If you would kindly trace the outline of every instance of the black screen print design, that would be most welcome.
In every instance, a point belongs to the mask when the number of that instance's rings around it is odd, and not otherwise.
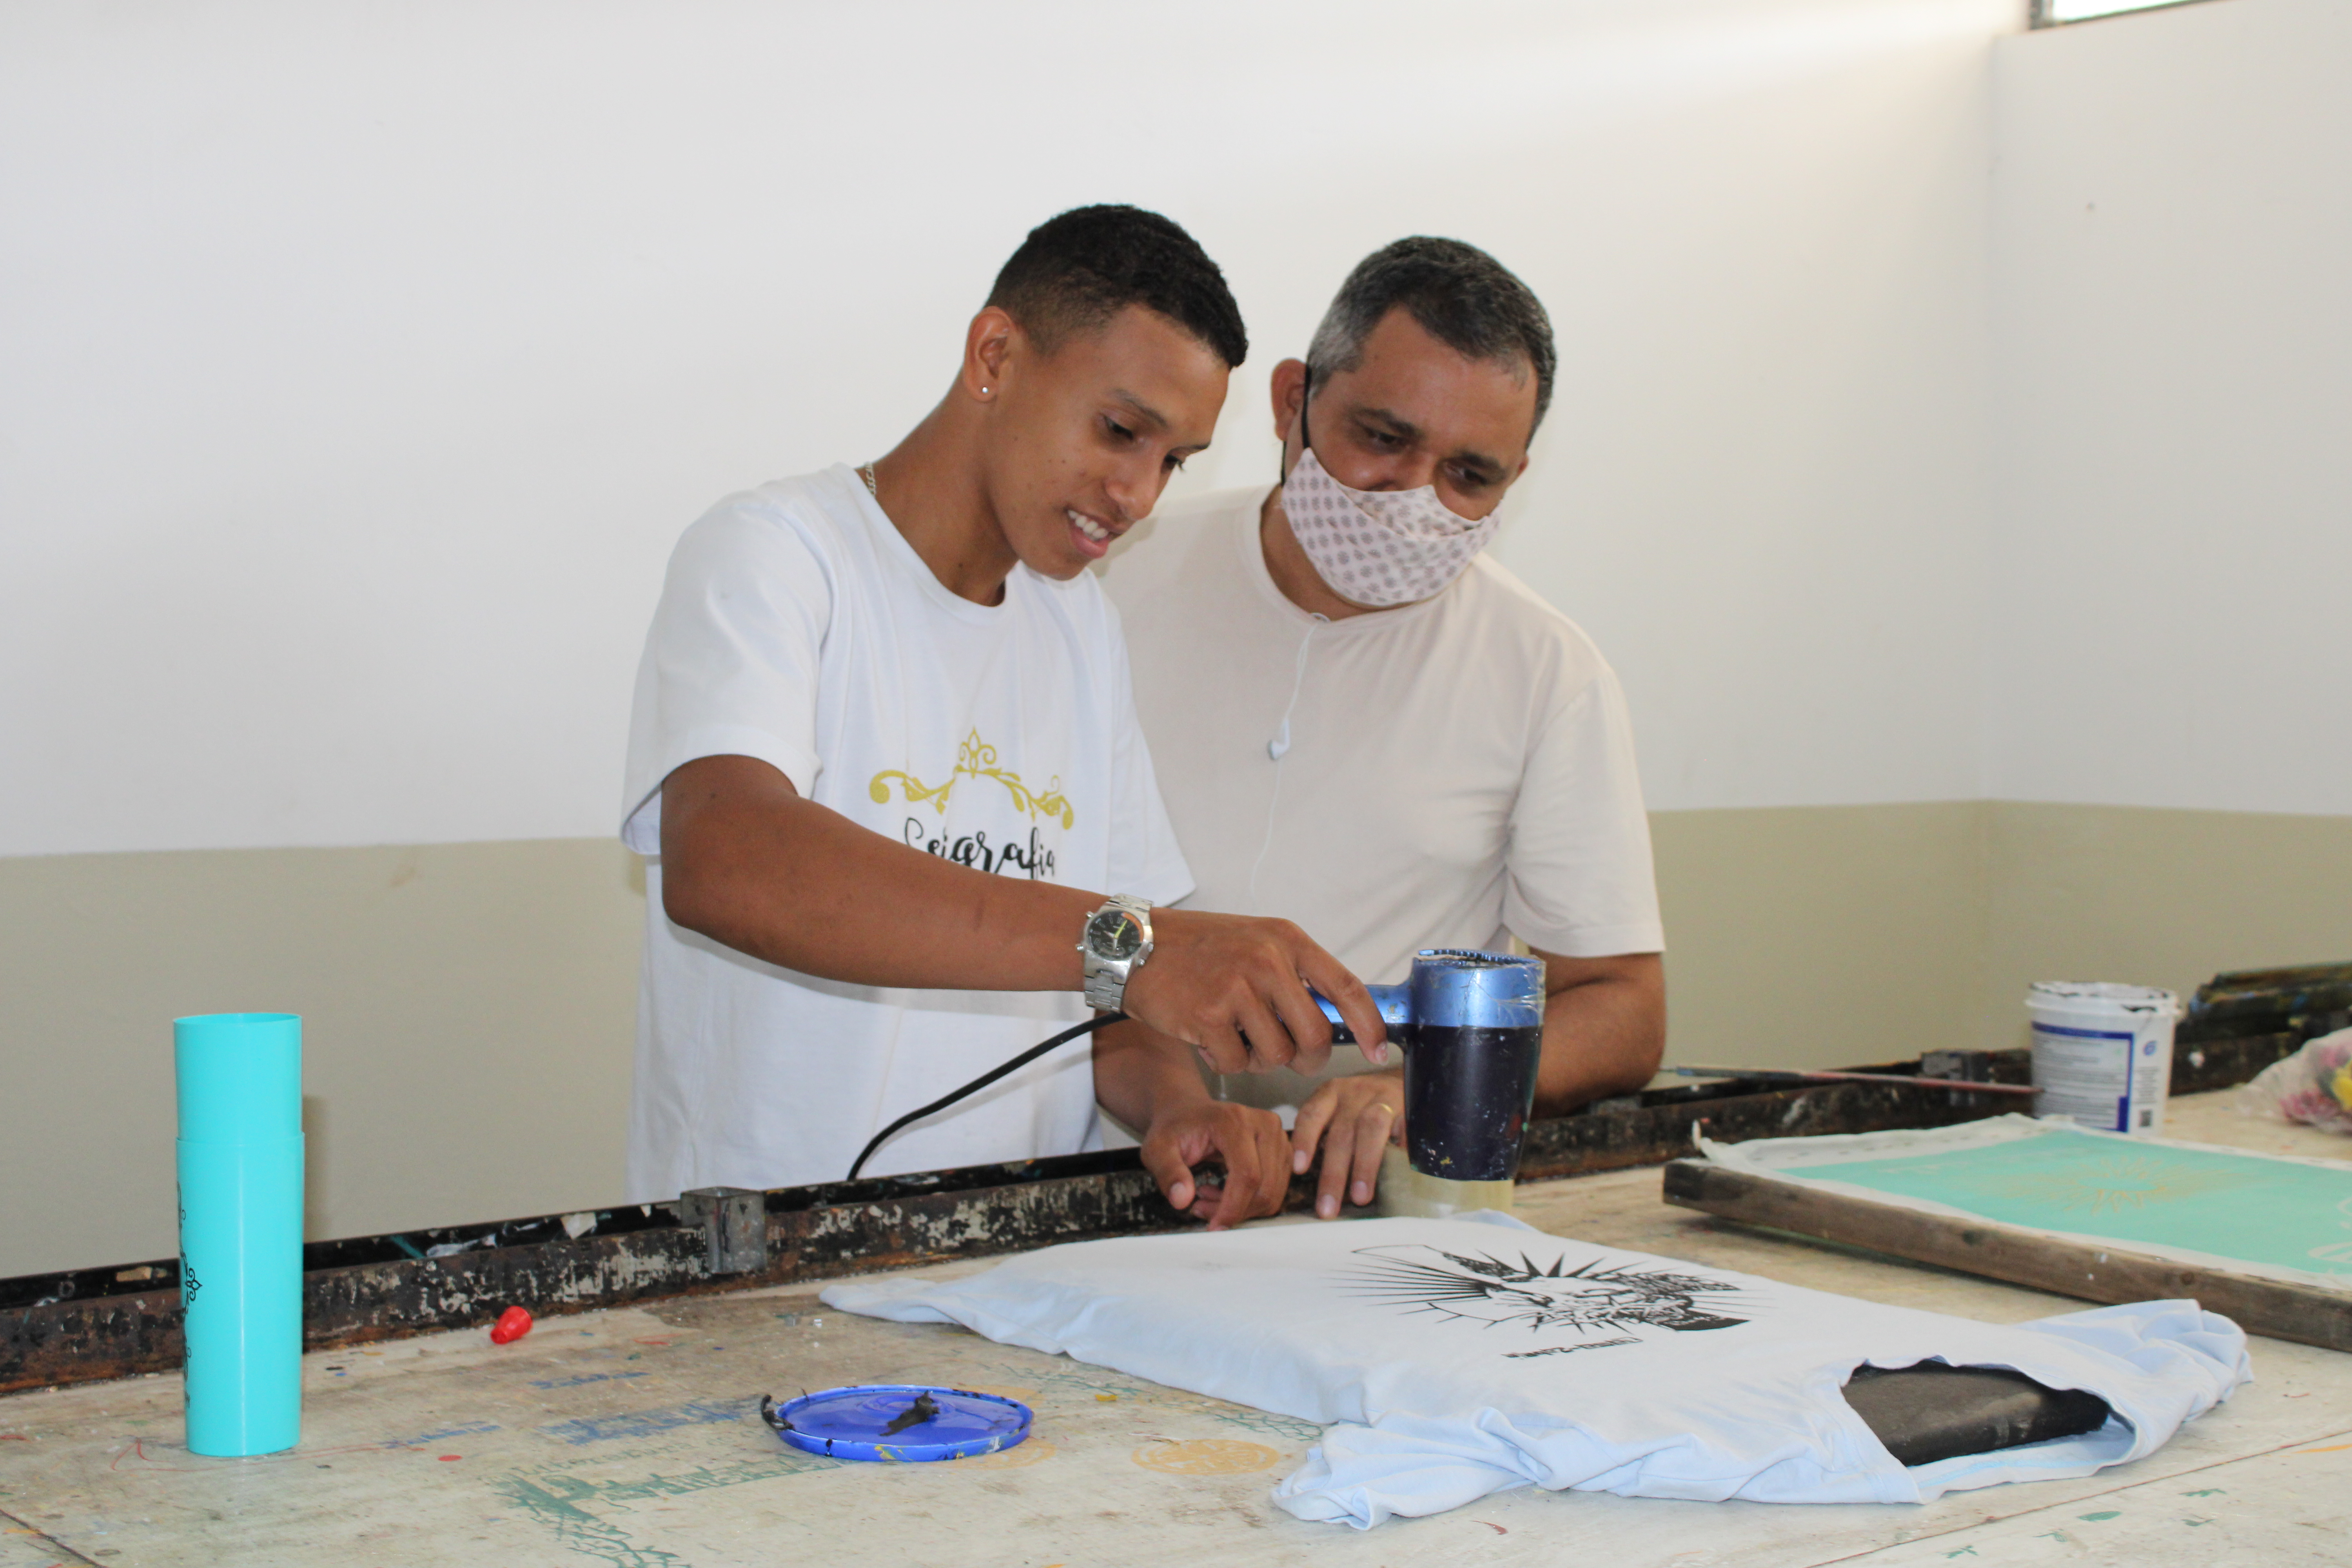
[[[1708,1331],[1740,1327],[1749,1320],[1732,1311],[1754,1312],[1738,1285],[1709,1277],[1628,1264],[1604,1268],[1597,1256],[1571,1270],[1563,1255],[1545,1268],[1525,1254],[1515,1263],[1486,1254],[1456,1253],[1421,1244],[1360,1248],[1354,1256],[1367,1260],[1344,1274],[1341,1287],[1354,1294],[1397,1306],[1406,1313],[1434,1312],[1444,1320],[1490,1328],[1520,1325],[1534,1332],[1566,1330],[1583,1337],[1576,1343],[1505,1353],[1517,1357],[1554,1354],[1640,1342],[1626,1330]]]

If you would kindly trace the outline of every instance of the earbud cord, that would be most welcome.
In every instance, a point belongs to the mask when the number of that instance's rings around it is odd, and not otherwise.
[[[1301,692],[1311,639],[1318,626],[1328,624],[1328,617],[1314,614],[1298,647],[1294,672],[1294,685],[1277,731],[1265,750],[1276,768],[1262,847],[1254,863],[1247,887],[1247,900],[1255,911],[1257,879],[1274,837],[1282,778],[1281,761],[1290,748],[1290,721]],[[1311,371],[1303,384],[1299,429],[1303,448],[1307,445],[1307,398],[1311,395]],[[1286,461],[1282,479],[1286,481]]]

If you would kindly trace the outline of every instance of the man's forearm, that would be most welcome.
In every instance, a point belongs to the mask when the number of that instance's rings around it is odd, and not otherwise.
[[[737,754],[699,758],[678,767],[662,784],[662,909],[671,921],[752,957],[814,976],[857,984],[941,990],[1078,990],[1086,973],[1078,948],[1088,915],[1102,904],[1103,892],[979,871],[895,842],[802,796],[785,775],[767,763]],[[1287,921],[1168,909],[1154,912],[1150,959],[1134,963],[1121,998],[1121,1009],[1204,1052],[1223,1071],[1296,1063],[1313,1071],[1328,1058],[1332,1031],[1308,987],[1332,999],[1359,1039],[1376,1051],[1386,1031],[1365,985]]]
[[[762,762],[732,756],[705,758],[679,768],[664,785],[662,805],[663,903],[670,920],[753,957],[798,971],[859,984],[947,989],[1076,990],[1083,973],[1076,947],[1086,918],[1101,898],[1088,890],[981,872],[891,841],[798,795],[784,776]]]
[[[1662,961],[1655,955],[1627,955],[1618,959],[1585,962],[1607,965],[1607,971],[1552,992],[1547,1002],[1543,1058],[1538,1076],[1536,1111],[1538,1116],[1560,1116],[1596,1100],[1637,1091],[1656,1074],[1664,1042],[1664,999]]]

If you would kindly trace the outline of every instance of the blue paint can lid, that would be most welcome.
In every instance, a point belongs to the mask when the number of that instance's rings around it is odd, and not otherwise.
[[[849,1386],[804,1394],[781,1405],[763,1397],[761,1416],[788,1444],[813,1454],[842,1459],[897,1462],[929,1462],[985,1455],[1016,1446],[1028,1436],[1034,1415],[1025,1405],[997,1395],[936,1385],[878,1384]]]

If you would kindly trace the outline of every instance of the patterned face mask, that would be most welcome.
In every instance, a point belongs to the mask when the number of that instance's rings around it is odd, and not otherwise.
[[[1341,484],[1323,468],[1306,437],[1299,458],[1284,479],[1282,505],[1294,533],[1318,574],[1339,595],[1357,604],[1385,608],[1432,597],[1449,584],[1492,539],[1499,521],[1495,512],[1477,521],[1463,518],[1441,503],[1433,485],[1407,491],[1364,491]]]

